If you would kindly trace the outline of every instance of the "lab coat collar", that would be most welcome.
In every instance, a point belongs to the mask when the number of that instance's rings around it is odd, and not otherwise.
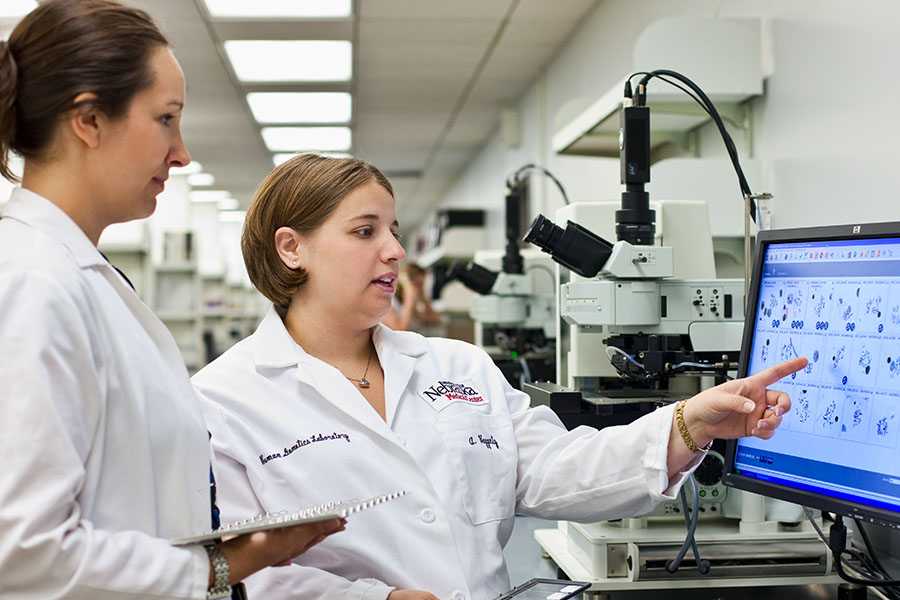
[[[373,330],[373,341],[382,366],[389,366],[385,371],[385,414],[387,425],[391,424],[396,413],[402,394],[406,389],[417,365],[418,358],[427,352],[427,340],[417,333],[402,331],[395,331],[379,323]]]
[[[46,234],[67,248],[77,265],[82,268],[105,264],[105,260],[98,250],[77,224],[61,209],[51,201],[32,191],[20,187],[14,189],[2,217],[17,220]]]
[[[285,367],[299,364],[298,345],[290,335],[275,307],[272,304],[254,333],[251,340],[253,361],[256,367]]]
[[[288,332],[274,304],[269,309],[253,335],[252,350],[254,364],[258,367],[285,367],[299,364],[303,356],[309,356],[293,339]],[[373,333],[373,341],[379,356],[384,357],[386,352],[396,353],[414,358],[419,357],[427,351],[427,345],[424,338],[416,334],[394,331],[381,324],[376,324]]]
[[[289,334],[277,310],[272,305],[252,337],[252,355],[256,369],[297,367],[295,376],[297,380],[315,388],[339,408],[374,431],[389,439],[394,438],[389,429],[401,397],[414,371],[418,358],[427,352],[427,342],[421,335],[408,332],[396,332],[379,323],[373,329],[373,342],[380,361],[385,370],[386,427],[374,411],[359,411],[357,400],[340,391],[342,387],[350,385],[343,376],[331,377],[318,370],[322,363],[304,351]]]
[[[425,338],[418,334],[409,332],[395,331],[380,323],[375,326],[373,333],[373,341],[380,357],[382,354],[382,350],[390,350],[396,353],[412,357],[418,357],[424,354],[427,350],[427,344]]]

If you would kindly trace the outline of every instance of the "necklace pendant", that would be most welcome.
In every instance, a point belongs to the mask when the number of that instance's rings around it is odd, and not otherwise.
[[[366,388],[370,387],[370,382],[364,377],[360,379],[358,384],[360,388]]]

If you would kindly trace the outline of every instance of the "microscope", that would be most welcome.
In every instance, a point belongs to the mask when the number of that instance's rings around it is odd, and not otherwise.
[[[528,194],[528,185],[525,173],[531,165],[526,165],[507,181],[505,204],[506,245],[504,251],[480,250],[475,252],[473,260],[466,264],[453,263],[447,273],[448,280],[456,279],[478,294],[472,300],[469,313],[475,324],[475,343],[488,351],[513,385],[517,387],[534,380],[549,379],[555,375],[554,350],[558,317],[555,305],[555,272],[552,259],[534,249],[523,250],[520,245],[522,213]]]
[[[540,383],[524,386],[535,404],[548,404],[568,427],[586,424],[597,428],[629,422],[662,405],[692,396],[703,388],[723,381],[737,368],[744,322],[744,279],[716,279],[706,206],[694,201],[652,203],[644,187],[650,180],[650,110],[644,104],[647,75],[633,98],[627,84],[620,124],[620,178],[625,187],[618,210],[610,203],[576,203],[559,210],[556,217],[566,220],[565,228],[538,214],[524,237],[568,271],[568,281],[560,268],[558,310],[564,326],[559,333],[557,383]],[[832,569],[827,550],[805,524],[799,507],[728,492],[722,482],[724,445],[714,446],[695,473],[696,508],[674,502],[664,503],[645,516],[618,521],[587,524],[560,522],[557,529],[536,531],[539,544],[571,578],[594,582],[603,590],[650,588],[695,587],[715,578],[718,585],[762,585],[762,578],[784,584],[819,582]],[[696,527],[696,548],[693,560],[679,552],[686,534],[682,519],[689,511]],[[614,221],[616,242],[610,242],[595,231],[607,234]],[[685,558],[680,569],[669,568],[675,554]],[[657,211],[661,217],[661,232],[656,229]]]

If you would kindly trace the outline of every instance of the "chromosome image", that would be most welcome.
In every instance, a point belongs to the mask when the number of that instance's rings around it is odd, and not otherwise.
[[[900,335],[900,284],[892,284],[887,288],[886,297],[882,310],[883,314],[882,318],[884,333],[892,335]]]
[[[883,389],[900,391],[900,338],[890,338],[882,341],[881,347],[877,357],[877,380],[876,387]]]
[[[882,284],[870,284],[862,286],[858,307],[859,316],[857,325],[859,333],[868,334],[881,334],[884,330],[885,315],[883,311],[887,303],[888,288]]]
[[[830,283],[818,281],[811,281],[808,285],[807,292],[806,309],[804,318],[805,330],[812,331],[828,331],[827,325],[831,316],[831,302],[833,298],[833,287]]]
[[[840,432],[841,420],[841,412],[837,400],[834,395],[822,396],[816,418],[813,432],[830,437],[838,437]]]
[[[781,347],[780,360],[784,361],[799,357],[799,354],[794,344],[794,339],[790,336],[786,336],[783,340]]]
[[[896,448],[900,422],[897,417],[897,413],[900,408],[900,396],[883,396],[874,398],[874,408],[871,418],[871,424],[868,430],[867,442],[881,446]]]
[[[843,408],[839,424],[839,437],[849,441],[866,442],[869,421],[871,416],[868,397],[863,395],[849,394],[844,399],[843,404]]]
[[[877,337],[859,336],[854,341],[847,374],[847,385],[870,389],[876,387],[880,365],[875,359],[881,348],[882,342]]]
[[[799,386],[788,392],[792,401],[792,406],[791,410],[788,414],[788,421],[787,426],[790,430],[803,433],[812,433],[816,408],[816,402],[818,395],[818,389],[803,386]]]
[[[850,340],[844,337],[834,337],[827,340],[825,356],[822,372],[823,378],[827,383],[843,385],[847,383],[845,378],[848,370],[850,360],[848,347]]]

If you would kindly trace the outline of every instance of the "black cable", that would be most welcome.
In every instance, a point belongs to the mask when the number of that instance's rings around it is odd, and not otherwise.
[[[695,533],[699,518],[699,496],[696,483],[692,475],[688,475],[688,482],[691,486],[692,494],[692,511],[688,509],[686,493],[683,485],[680,491],[680,495],[685,523],[688,531],[681,548],[674,559],[667,562],[665,567],[668,572],[675,573],[679,568],[688,548],[692,550],[699,573],[704,576],[709,572],[710,566],[709,562],[701,559],[695,537]]]
[[[844,569],[842,557],[844,553],[850,553],[846,549],[847,530],[841,515],[837,515],[835,520],[830,529],[828,545],[832,553],[835,569],[840,577],[847,582],[868,586],[879,587],[892,586],[896,586],[900,585],[900,580],[884,579],[867,579],[853,576],[847,573]]]
[[[703,109],[706,114],[711,116],[709,109],[704,104],[701,99],[696,96],[691,90],[664,76],[660,75],[656,75],[655,77],[680,90],[690,97]],[[626,82],[626,89],[630,91],[631,85],[630,79],[638,75],[651,75],[651,73],[645,72],[636,72],[631,75]],[[631,92],[626,92],[626,97],[632,97]]]
[[[741,189],[744,195],[752,195],[748,184],[741,168],[734,143],[714,105],[702,89],[687,77],[677,72],[665,69],[655,70],[649,75],[643,78],[638,86],[645,88],[650,78],[660,75],[664,75],[672,77],[680,81],[692,89],[702,101],[704,105],[708,108],[710,115],[713,119],[721,135],[731,158],[738,177]]]
[[[672,77],[682,82],[693,90],[708,109],[710,115],[713,119],[725,143],[737,172],[742,192],[746,195],[752,195],[748,184],[741,169],[732,138],[725,128],[716,108],[703,90],[687,77],[677,72],[664,69],[660,69],[652,72],[644,77],[639,84],[639,88],[645,88],[648,81],[653,77],[664,75]]]
[[[709,115],[716,125],[738,178],[739,184],[743,197],[749,199],[750,205],[751,218],[756,222],[757,216],[756,203],[751,190],[741,167],[736,147],[717,110],[712,102],[699,86],[685,76],[677,72],[665,69],[661,69],[643,73],[643,77],[638,84],[637,91],[634,95],[635,106],[643,106],[646,96],[646,86],[650,79],[657,78],[683,90],[681,86],[667,79],[669,76],[683,83],[695,93],[693,94],[688,93]],[[631,86],[631,79],[640,73],[635,73],[626,79],[626,96],[628,96]]]
[[[563,200],[566,205],[570,204],[568,197],[560,181],[549,171],[545,168],[539,165],[533,163],[529,163],[517,170],[513,176],[507,183],[508,187],[512,187],[521,181],[521,175],[530,170],[536,170],[542,173],[551,179],[555,183],[561,194]]]
[[[887,576],[887,571],[880,560],[861,521],[856,517],[854,521],[866,548],[868,554],[879,572]]]
[[[861,568],[855,568],[855,570],[868,576],[872,576],[874,579],[872,586],[877,588],[885,595],[895,600],[900,600],[900,591],[893,587],[882,585],[878,585],[875,581],[882,581],[882,579],[889,579],[889,575],[885,572],[878,573],[878,567],[873,564],[871,559],[863,552],[859,552],[851,548],[844,551],[848,554],[855,560],[859,562]],[[808,520],[822,541],[827,547],[831,548],[830,542],[816,522],[813,516],[811,509],[807,507],[803,507],[804,512]],[[862,536],[868,547],[869,545],[867,534],[860,528]],[[836,564],[842,559],[837,557],[833,559]],[[834,523],[834,517],[826,514]],[[861,523],[857,520],[858,525]]]
[[[851,556],[861,563],[866,574],[871,575],[877,580],[881,579],[890,580],[891,576],[881,562],[875,549],[861,520],[855,517],[854,521],[866,548],[866,552],[851,550]],[[887,585],[877,586],[886,595],[895,599],[900,599],[900,589]]]

